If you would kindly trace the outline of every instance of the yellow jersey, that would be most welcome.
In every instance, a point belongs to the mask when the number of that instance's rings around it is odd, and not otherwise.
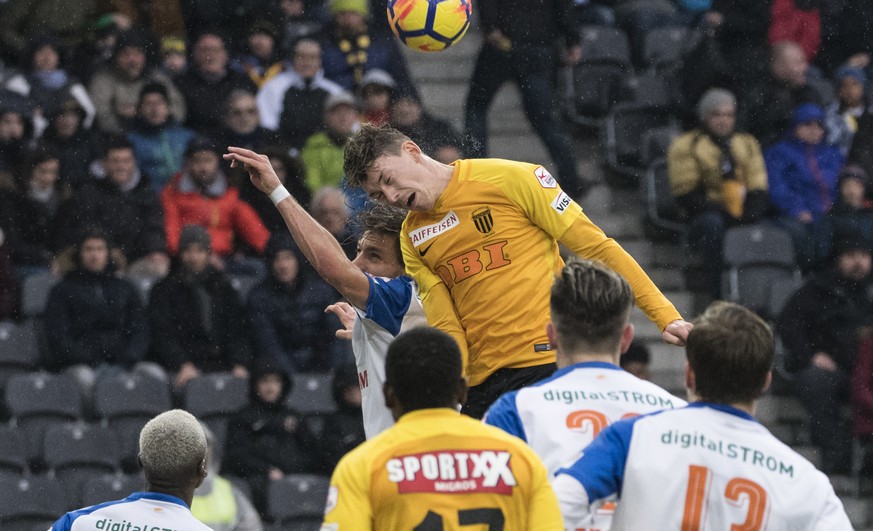
[[[348,453],[339,463],[332,476],[322,531],[370,530],[413,531],[497,530],[512,531],[561,531],[563,524],[556,497],[549,483],[546,470],[539,458],[523,441],[448,408],[415,410],[402,416],[397,424]]]
[[[638,304],[662,330],[668,323],[681,317],[630,255],[589,220],[579,205],[560,189],[556,181],[542,166],[499,159],[456,160],[453,177],[430,212],[409,212],[403,226],[401,245],[407,271],[417,282],[421,298],[431,324],[453,334],[466,352],[465,371],[471,386],[480,384],[497,369],[526,367],[546,364],[555,361],[545,331],[550,318],[549,307],[550,291],[555,275],[564,265],[559,253],[557,242],[563,243],[580,257],[601,261],[625,277],[634,291]],[[434,309],[434,305],[445,304],[441,297],[428,298],[431,291],[444,286],[448,290],[453,308]],[[450,331],[432,318],[435,314],[455,316],[460,324]]]

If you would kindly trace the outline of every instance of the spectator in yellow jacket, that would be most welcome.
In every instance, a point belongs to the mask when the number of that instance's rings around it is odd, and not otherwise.
[[[669,179],[671,190],[683,214],[691,222],[687,240],[691,256],[687,279],[690,287],[707,291],[714,297],[719,297],[723,234],[732,225],[756,222],[764,216],[768,208],[767,175],[760,145],[752,135],[736,131],[736,98],[730,91],[714,88],[704,93],[698,104],[699,127],[680,136],[671,145],[668,153]]]

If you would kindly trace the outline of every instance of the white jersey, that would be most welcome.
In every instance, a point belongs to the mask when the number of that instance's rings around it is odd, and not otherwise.
[[[355,308],[358,315],[352,333],[352,347],[356,361],[359,382],[362,394],[362,407],[366,439],[370,439],[395,424],[392,415],[384,403],[383,386],[385,379],[385,365],[388,347],[395,337],[402,332],[414,327],[428,325],[418,296],[414,281],[410,277],[402,276],[391,279],[367,275],[370,285],[370,289],[365,311]]]
[[[654,384],[638,378],[613,364],[604,362],[584,362],[562,368],[549,377],[528,387],[502,395],[490,408],[486,414],[484,421],[526,441],[542,459],[551,475],[562,466],[571,464],[605,427],[621,419],[684,406],[686,402]]]
[[[174,496],[150,492],[136,492],[124,499],[100,504],[67,513],[52,525],[50,531],[80,531],[105,530],[146,531],[160,530],[169,531],[212,531],[209,527],[200,522],[192,515],[188,506],[180,499]]]
[[[576,519],[586,514],[589,502],[618,493],[620,498],[613,522],[612,530],[664,529],[670,530],[739,529],[777,531],[840,531],[853,529],[827,477],[801,456],[776,438],[750,415],[729,406],[697,402],[684,408],[621,421],[607,428],[585,451],[582,457],[568,468],[559,470],[553,482],[567,527],[574,528]]]

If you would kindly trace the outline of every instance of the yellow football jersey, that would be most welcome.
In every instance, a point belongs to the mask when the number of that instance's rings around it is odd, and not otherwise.
[[[625,277],[633,288],[638,304],[661,328],[681,317],[634,260],[585,216],[580,206],[561,190],[556,181],[542,166],[499,159],[456,160],[452,179],[430,212],[409,212],[404,224],[401,244],[407,271],[417,282],[422,300],[429,317],[435,313],[429,307],[428,292],[441,283],[447,287],[468,348],[466,371],[470,385],[478,385],[498,368],[518,368],[545,364],[555,361],[545,332],[549,318],[549,298],[554,276],[564,266],[556,241],[561,241],[579,256],[602,261]]]
[[[322,531],[370,530],[413,531],[495,530],[514,531],[560,531],[563,525],[556,497],[549,484],[546,470],[539,458],[523,441],[448,408],[416,410],[402,416],[396,425],[353,450],[340,461],[332,477]]]

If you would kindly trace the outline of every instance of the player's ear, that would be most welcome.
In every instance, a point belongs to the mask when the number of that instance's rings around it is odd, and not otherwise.
[[[550,321],[547,325],[546,330],[548,339],[552,350],[557,350],[558,346],[557,339],[557,331],[554,323]]]
[[[619,353],[622,354],[626,353],[632,342],[633,341],[635,329],[633,323],[627,323],[623,329],[621,338],[620,343],[620,348]]]
[[[422,150],[416,143],[411,140],[407,140],[402,143],[401,148],[411,156],[414,160],[419,161],[422,154]]]
[[[692,395],[696,393],[696,376],[693,370],[690,366],[686,359],[685,368],[685,387],[689,397],[689,401],[693,401],[691,399]]]
[[[195,488],[199,487],[204,481],[208,474],[207,463],[207,457],[205,457],[198,466],[197,475],[197,480]]]
[[[462,376],[459,381],[458,386],[456,398],[456,402],[462,406],[466,403],[468,395],[468,386],[466,378]]]
[[[772,371],[768,371],[764,384],[761,390],[761,394],[763,395],[770,387],[772,383]]]

